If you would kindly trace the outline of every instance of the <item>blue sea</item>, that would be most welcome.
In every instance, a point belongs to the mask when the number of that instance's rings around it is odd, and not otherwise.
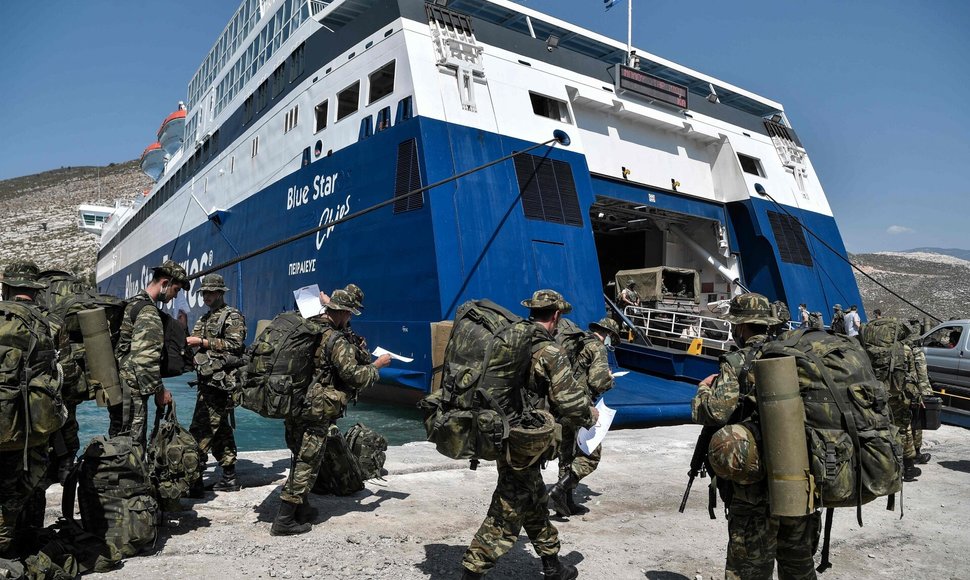
[[[389,445],[397,445],[413,441],[424,441],[426,436],[419,411],[412,405],[394,405],[383,403],[360,401],[355,405],[349,406],[345,417],[337,422],[342,432],[359,422],[374,429],[387,438]],[[252,451],[285,449],[283,421],[279,419],[267,419],[238,406],[235,411],[236,424],[235,439],[239,451]],[[196,389],[188,385],[188,381],[196,377],[193,372],[163,381],[174,396],[179,422],[186,428],[190,426],[196,401]],[[79,406],[77,411],[82,449],[93,436],[107,434],[108,426],[107,408],[98,407],[92,400]],[[150,402],[151,411],[149,429],[154,418],[154,404]]]

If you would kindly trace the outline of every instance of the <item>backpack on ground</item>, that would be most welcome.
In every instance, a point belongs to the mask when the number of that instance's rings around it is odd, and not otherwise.
[[[386,459],[386,451],[388,447],[386,438],[372,429],[358,422],[347,431],[345,438],[353,456],[357,459],[364,479],[371,479],[381,477]]]
[[[902,476],[902,450],[897,431],[892,422],[886,389],[874,374],[864,350],[853,340],[847,337],[813,329],[800,329],[782,334],[775,340],[761,346],[761,357],[792,356],[796,360],[800,392],[804,405],[810,468],[814,481],[817,505],[824,507],[857,507],[861,526],[861,505],[883,496],[890,496],[900,491]]]
[[[158,310],[161,320],[163,331],[163,343],[160,368],[162,378],[178,376],[193,369],[193,356],[191,350],[186,346],[187,330],[174,318],[165,312]],[[154,307],[154,302],[142,299],[135,302],[128,313],[132,324],[143,308],[150,305]]]
[[[241,393],[241,406],[268,418],[284,418],[297,416],[303,406],[307,388],[313,380],[315,371],[314,353],[320,342],[324,329],[320,324],[304,319],[296,310],[279,314],[256,338],[247,353],[249,361],[246,367],[245,378]]]
[[[66,518],[73,519],[75,493],[79,504],[82,528],[87,532],[105,541],[109,548],[108,559],[113,560],[135,555],[155,541],[158,519],[158,510],[148,469],[141,457],[140,449],[131,437],[119,436],[108,438],[97,436],[88,444],[65,486],[63,500],[63,513]]]
[[[160,500],[172,502],[187,496],[190,487],[200,475],[199,468],[201,453],[198,443],[191,433],[180,424],[177,418],[174,400],[170,405],[166,406],[164,414],[156,413],[154,427],[151,435],[147,454],[152,483]]]
[[[518,423],[526,408],[523,390],[529,379],[534,325],[489,300],[467,301],[457,311],[452,332],[445,349],[441,388],[423,399],[418,405],[425,412],[425,425],[429,441],[433,442],[440,453],[454,459],[464,459],[479,460],[493,460],[506,456],[510,428]]]
[[[344,436],[340,432],[336,425],[332,425],[328,433],[324,454],[320,470],[312,491],[317,494],[345,496],[350,495],[365,488],[364,483],[367,478],[364,474],[361,465]]]
[[[121,561],[121,555],[104,541],[104,539],[87,532],[72,518],[71,518],[58,520],[56,524],[48,529],[54,532],[40,551],[55,564],[66,570],[76,567],[78,573],[82,574],[90,572],[107,572],[118,567]]]
[[[0,450],[14,450],[46,443],[49,437],[63,426],[67,418],[67,410],[62,400],[61,387],[61,375],[56,358],[56,349],[49,324],[40,311],[33,306],[13,301],[0,301]]]
[[[915,390],[908,387],[906,350],[902,341],[909,333],[909,327],[895,318],[879,318],[869,322],[862,328],[861,339],[874,371],[877,378],[885,384],[889,391],[890,395],[903,397],[906,401],[918,394]]]

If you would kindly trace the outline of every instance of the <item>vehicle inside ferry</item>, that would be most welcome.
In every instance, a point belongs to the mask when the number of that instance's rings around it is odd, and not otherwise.
[[[718,318],[732,294],[732,283],[711,261],[726,265],[732,262],[723,224],[716,220],[672,211],[645,204],[598,195],[590,213],[604,296],[620,307],[624,315],[640,332],[631,331],[624,338],[631,342],[715,356],[731,348],[730,325]],[[632,281],[641,304],[637,307],[619,303],[620,291]]]

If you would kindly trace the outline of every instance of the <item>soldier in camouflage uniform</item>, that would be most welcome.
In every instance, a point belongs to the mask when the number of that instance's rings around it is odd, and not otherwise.
[[[166,303],[172,300],[181,289],[188,287],[188,280],[184,267],[168,259],[160,266],[152,269],[153,276],[148,286],[127,301],[115,354],[118,364],[124,402],[109,407],[109,436],[130,435],[144,452],[146,448],[149,397],[154,395],[156,406],[163,407],[173,402],[171,393],[163,386],[161,376],[161,359],[164,337],[161,317],[156,302]],[[132,316],[135,307],[146,302],[146,306],[142,307],[133,321]]]
[[[7,442],[0,446],[0,557],[12,557],[17,548],[13,542],[23,540],[30,527],[37,526],[36,515],[39,510],[41,527],[43,523],[43,505],[37,506],[37,501],[24,515],[25,506],[38,489],[43,493],[45,476],[48,472],[48,452],[49,436],[38,438],[29,437],[25,440]],[[2,282],[2,297],[4,301],[18,302],[34,309],[43,319],[44,313],[33,303],[36,292],[45,286],[37,280],[39,269],[32,262],[16,262],[4,268]],[[53,345],[59,344],[55,328],[47,327]],[[0,428],[5,432],[13,430],[13,426],[3,424]]]
[[[770,579],[777,559],[779,577],[787,579],[817,578],[813,559],[820,535],[820,512],[800,517],[778,517],[770,515],[767,482],[763,480],[749,484],[732,482],[733,495],[728,506],[729,539],[725,575],[727,580]],[[733,297],[727,319],[734,324],[733,334],[741,350],[722,356],[720,363],[720,372],[707,378],[699,384],[698,391],[692,402],[692,413],[694,422],[710,426],[734,424],[757,419],[757,401],[751,364],[767,337],[768,329],[781,321],[773,315],[768,299],[757,293],[748,293]]]
[[[929,380],[925,354],[918,341],[923,332],[922,326],[918,318],[909,318],[910,335],[905,341],[912,349],[914,360],[910,381],[917,385],[916,389],[919,393],[919,404],[923,405],[923,397],[933,396],[933,390]],[[922,429],[913,429],[912,435],[915,453],[915,464],[927,464],[930,460],[932,455],[921,451],[922,443]]]
[[[367,348],[366,339],[362,336],[355,333],[352,328],[349,321],[344,331],[347,338],[356,349],[356,357],[359,364],[370,364],[371,356]],[[355,284],[352,283],[345,286],[344,290],[349,296],[354,307],[358,310],[363,310],[363,306],[364,294],[361,288]],[[331,298],[321,291],[321,302],[325,307],[329,302]]]
[[[272,536],[307,533],[312,527],[309,522],[316,517],[315,511],[308,503],[308,495],[319,473],[330,428],[343,413],[347,403],[357,392],[371,386],[379,379],[379,369],[390,364],[390,356],[385,354],[375,360],[372,364],[362,365],[357,360],[355,348],[347,339],[344,330],[352,315],[360,315],[346,290],[335,290],[331,295],[325,313],[311,320],[324,328],[321,343],[313,355],[317,369],[324,372],[323,377],[308,388],[306,396],[309,415],[285,419],[285,436],[287,444],[293,455],[290,472],[282,490],[280,510],[271,528]]]
[[[198,349],[195,358],[198,381],[198,395],[190,431],[197,441],[201,450],[200,474],[189,493],[189,497],[203,498],[202,475],[211,449],[222,470],[222,476],[212,489],[216,491],[236,491],[240,489],[235,473],[236,449],[231,418],[234,405],[233,394],[239,386],[237,369],[242,365],[247,330],[245,319],[239,311],[225,303],[224,296],[228,289],[221,274],[209,274],[203,278],[201,289],[204,303],[210,309],[197,322],[191,334],[186,340],[188,346]]]
[[[574,566],[562,564],[558,557],[560,546],[557,528],[549,521],[547,492],[538,462],[519,471],[500,458],[497,462],[498,483],[485,519],[463,557],[462,570],[464,579],[478,579],[494,567],[497,560],[511,549],[523,527],[542,561],[544,577],[548,579],[576,579],[578,572]],[[555,341],[554,334],[561,315],[567,304],[560,294],[552,290],[539,290],[521,304],[530,309],[530,320],[535,323],[530,383],[524,386],[534,406],[547,405],[557,420],[567,425],[589,427],[597,421],[597,411],[592,408],[586,391],[576,379],[567,356]]]
[[[619,325],[611,318],[603,318],[598,322],[590,323],[588,327],[590,332],[581,339],[573,364],[578,379],[585,387],[591,401],[595,401],[613,387],[613,377],[609,365],[607,347],[613,343],[619,342]],[[588,456],[581,452],[576,441],[577,429],[571,426],[563,426],[559,463],[559,480],[550,491],[550,508],[562,517],[587,513],[588,509],[575,503],[574,491],[580,481],[595,471],[601,459],[602,444]]]
[[[916,467],[917,457],[914,434],[912,426],[912,404],[921,402],[921,396],[917,373],[917,361],[914,350],[910,344],[903,342],[903,349],[905,356],[905,378],[902,391],[891,387],[889,401],[893,416],[893,420],[898,429],[904,445],[903,457],[904,461],[903,481],[910,482],[915,481],[922,473],[920,468]]]

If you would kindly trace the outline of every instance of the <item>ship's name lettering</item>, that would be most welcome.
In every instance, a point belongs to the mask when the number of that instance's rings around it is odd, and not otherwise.
[[[343,203],[334,208],[329,207],[323,210],[318,225],[321,226],[343,218],[350,213],[350,195],[348,195]],[[316,233],[316,246],[317,250],[321,249],[324,242],[330,235],[333,231],[335,226],[331,226]]]
[[[309,273],[316,271],[315,264],[317,259],[309,259],[298,262],[290,263],[288,266],[288,272],[290,276]]]
[[[311,202],[329,196],[335,192],[338,175],[338,172],[331,175],[315,175],[312,182],[312,196],[311,193],[311,186],[307,185],[301,186],[298,185],[289,187],[287,192],[286,209],[289,210],[306,205]]]

